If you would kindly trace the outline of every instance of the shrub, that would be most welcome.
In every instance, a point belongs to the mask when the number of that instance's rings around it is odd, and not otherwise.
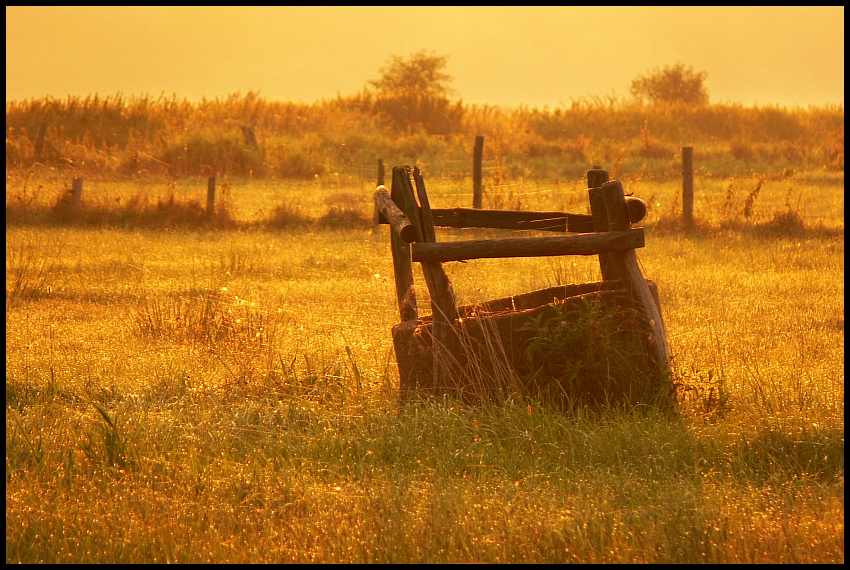
[[[412,54],[406,59],[393,55],[387,65],[379,70],[381,74],[380,79],[368,82],[378,91],[371,108],[373,112],[386,116],[400,130],[422,129],[429,133],[443,135],[458,132],[461,127],[464,110],[461,102],[453,103],[447,98],[452,91],[448,84],[453,78],[444,72],[448,57],[429,54],[424,51]]]
[[[272,168],[278,176],[285,178],[308,179],[325,173],[324,166],[320,159],[314,157],[309,153],[300,148],[284,149],[278,159]]]
[[[366,229],[372,227],[372,220],[361,211],[351,207],[334,205],[330,207],[327,213],[320,217],[317,221],[317,226],[334,229]]]
[[[285,202],[275,207],[265,222],[266,228],[282,229],[286,228],[301,227],[307,226],[311,221],[299,211],[298,207],[289,202]]]
[[[683,103],[689,105],[704,105],[708,103],[709,98],[707,89],[704,83],[707,76],[707,71],[694,72],[692,66],[685,67],[681,62],[671,66],[666,66],[662,69],[656,69],[646,75],[639,75],[632,82],[630,90],[635,99],[647,99],[653,103]]]

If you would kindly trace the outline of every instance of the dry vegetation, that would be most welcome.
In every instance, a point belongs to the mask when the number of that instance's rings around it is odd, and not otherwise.
[[[701,172],[723,177],[753,170],[773,174],[787,169],[844,172],[844,106],[793,109],[722,104],[695,106],[671,103],[648,104],[611,98],[574,101],[556,109],[505,109],[489,106],[463,106],[457,103],[451,113],[428,99],[415,101],[417,122],[400,124],[395,118],[411,105],[394,110],[396,99],[379,98],[367,92],[312,104],[296,104],[266,100],[253,93],[197,103],[162,97],[97,97],[11,101],[6,104],[6,171],[30,169],[42,123],[46,132],[35,169],[54,168],[85,175],[142,178],[224,175],[278,179],[347,176],[373,178],[378,157],[390,165],[419,162],[425,173],[455,178],[471,172],[472,136],[485,135],[485,162],[492,166],[496,184],[502,177],[551,181],[580,178],[590,163],[615,164],[624,171],[643,171],[645,176],[668,176],[681,171],[676,158],[682,145],[697,145],[697,164]],[[243,127],[251,127],[255,140],[244,133]]]
[[[6,264],[6,561],[15,562],[844,562],[844,238],[843,108],[799,110],[715,105],[697,108],[595,101],[551,111],[465,107],[452,133],[400,132],[366,95],[306,105],[269,102],[251,94],[196,105],[169,99],[82,99],[7,102]],[[587,211],[584,169],[599,162],[648,204],[646,248],[638,252],[645,273],[658,283],[679,385],[680,416],[674,419],[645,408],[561,413],[532,399],[476,408],[447,399],[400,403],[389,328],[398,320],[387,229],[370,232],[375,160],[422,165],[434,207],[469,206],[472,135],[485,133],[485,207]],[[595,257],[478,260],[446,266],[462,304],[560,284],[599,280]],[[679,225],[681,182],[677,148],[686,142],[697,147],[696,229],[685,232]],[[68,212],[65,195],[73,175],[86,177],[82,208]],[[207,175],[218,174],[221,200],[210,218],[203,209]],[[444,230],[437,239],[505,235],[498,230]],[[41,162],[30,164],[42,118],[50,124]],[[260,143],[253,150],[239,128],[251,125]]]

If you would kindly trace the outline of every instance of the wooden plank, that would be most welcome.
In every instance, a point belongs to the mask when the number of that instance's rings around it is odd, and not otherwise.
[[[519,230],[537,230],[559,232],[565,232],[570,228],[574,231],[592,231],[592,221],[590,216],[560,212],[522,211],[500,210],[484,210],[468,208],[436,209],[431,210],[435,226],[461,228],[474,227]]]
[[[414,227],[401,210],[395,204],[384,186],[378,186],[373,194],[376,209],[384,218],[388,220],[393,232],[399,236],[404,241],[408,243],[415,241],[416,237],[416,232]]]
[[[560,212],[505,210],[481,210],[461,207],[445,209],[431,208],[433,226],[459,228],[477,227],[482,228],[580,233],[587,233],[595,231],[592,214],[579,214]],[[626,200],[630,221],[636,223],[643,219],[646,213],[646,204],[638,198],[626,196]],[[380,223],[387,224],[385,219],[381,217]]]
[[[514,311],[526,310],[587,293],[619,289],[625,289],[620,281],[603,281],[577,284],[562,285],[539,290],[458,307],[458,316],[465,319],[478,315],[490,315]]]
[[[593,255],[643,247],[645,242],[644,230],[641,228],[622,231],[601,233],[574,234],[565,236],[514,238],[433,243],[413,243],[412,248],[412,260],[421,262],[426,261],[438,261],[442,262],[484,258],[529,257],[571,255]]]

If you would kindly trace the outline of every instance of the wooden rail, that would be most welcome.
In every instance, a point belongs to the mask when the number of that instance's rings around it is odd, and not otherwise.
[[[505,210],[487,210],[460,207],[446,209],[434,208],[430,210],[434,226],[458,228],[469,228],[473,227],[518,230],[530,230],[578,233],[589,233],[594,231],[593,218],[591,214],[577,214],[561,212]],[[646,205],[641,199],[633,197],[626,197],[626,205],[630,223],[637,223],[645,217]],[[382,216],[379,223],[387,224],[386,219]]]
[[[494,210],[488,210],[465,208],[453,208],[451,209],[432,209],[434,225],[444,227],[465,228],[472,227],[523,230],[537,230],[559,232],[593,232],[592,219],[590,215],[570,214],[559,212]]]
[[[413,243],[412,248],[412,261],[417,262],[437,261],[442,262],[487,258],[528,257],[572,255],[596,255],[602,253],[610,253],[644,247],[645,243],[644,229],[639,228],[612,232],[577,234],[566,236],[514,238],[432,243]]]

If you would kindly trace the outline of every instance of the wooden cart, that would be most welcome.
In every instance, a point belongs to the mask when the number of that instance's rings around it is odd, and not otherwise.
[[[575,311],[594,306],[609,307],[608,315],[620,315],[627,330],[633,332],[641,351],[634,364],[643,374],[607,379],[592,386],[560,383],[546,393],[568,403],[583,398],[598,403],[622,400],[656,402],[675,407],[666,334],[655,284],[645,279],[639,267],[635,249],[645,245],[644,229],[633,226],[647,213],[644,202],[625,195],[621,181],[609,181],[606,170],[594,169],[587,172],[591,214],[470,209],[431,209],[423,178],[417,168],[393,167],[390,193],[382,184],[375,189],[374,198],[380,222],[391,226],[390,238],[400,321],[392,330],[402,395],[420,391],[428,393],[452,392],[468,400],[497,398],[513,393],[540,395],[542,378],[533,376],[528,350],[542,330],[528,325],[563,317],[565,327]],[[468,259],[560,255],[599,255],[602,282],[565,285],[466,306],[457,306],[451,282],[441,263]],[[461,228],[469,227],[538,230],[566,233],[560,236],[436,242],[435,226]],[[419,317],[411,262],[420,262],[431,301],[432,316]]]

